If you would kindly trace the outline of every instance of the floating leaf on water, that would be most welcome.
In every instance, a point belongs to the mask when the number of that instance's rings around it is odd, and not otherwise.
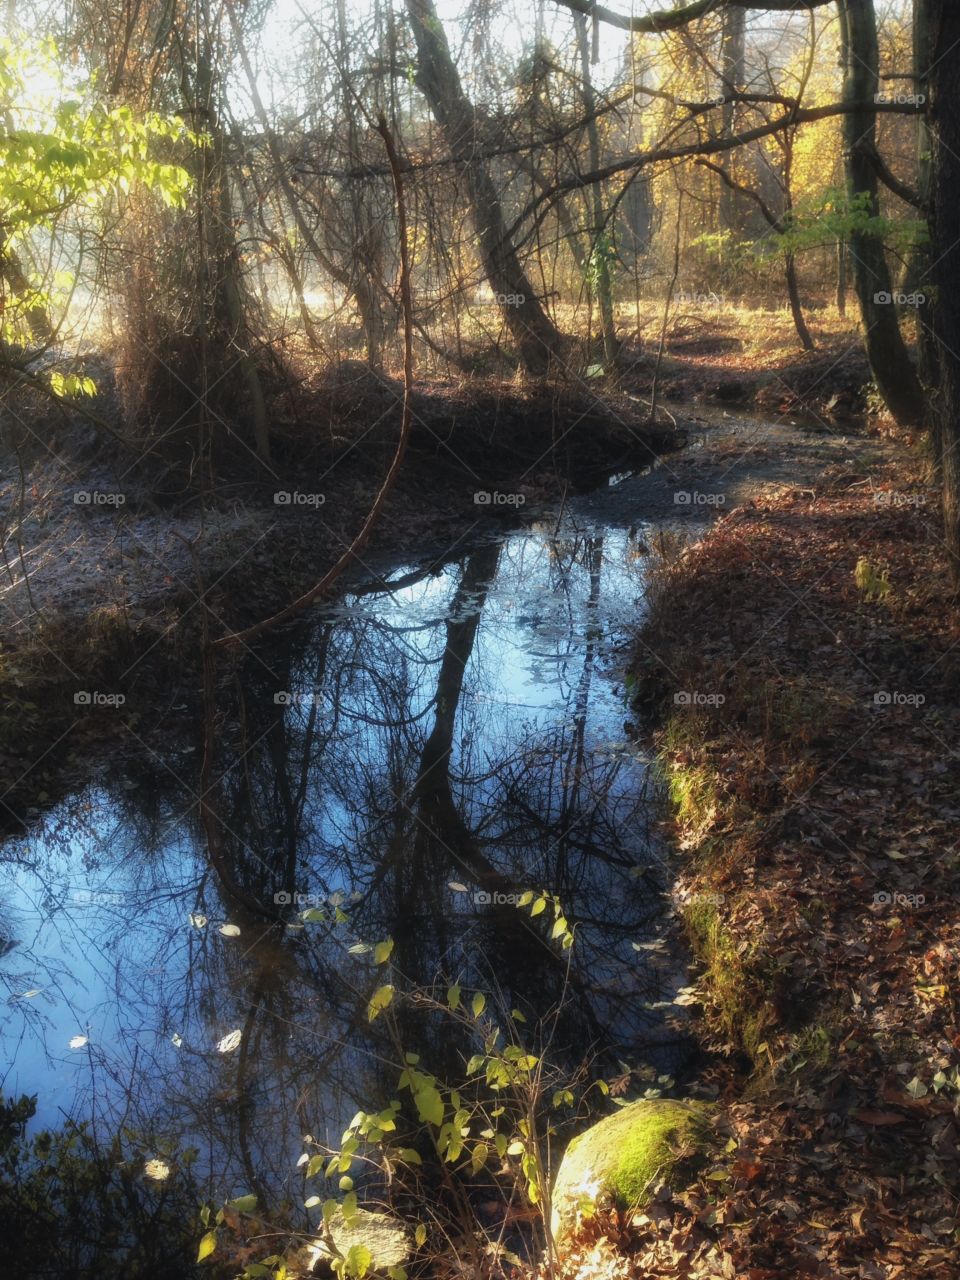
[[[177,1048],[181,1047],[183,1042],[182,1037],[178,1033],[174,1033],[171,1037],[171,1043]]]
[[[40,994],[42,989],[33,988],[14,998],[27,999],[31,999]]]
[[[146,1161],[144,1165],[144,1173],[146,1177],[156,1181],[164,1181],[170,1176],[170,1166],[164,1160],[154,1158]]]
[[[232,923],[226,923],[220,926],[219,931],[223,936],[230,937],[238,937],[241,933],[240,927]]]
[[[467,886],[460,882],[450,881],[447,886],[452,890],[459,893],[462,892],[468,892]]]
[[[368,953],[371,949],[370,945],[359,941],[358,943],[352,944],[348,949],[349,954],[359,955]]]
[[[85,1046],[88,1042],[88,1037],[85,1035],[77,1035],[72,1038],[69,1043],[69,1049],[79,1049]]]
[[[231,1032],[220,1040],[217,1046],[218,1053],[226,1053],[236,1050],[240,1045],[242,1038],[242,1030],[237,1029]]]
[[[190,924],[199,929],[205,927],[208,921],[207,917],[201,913],[191,913],[189,917]]]

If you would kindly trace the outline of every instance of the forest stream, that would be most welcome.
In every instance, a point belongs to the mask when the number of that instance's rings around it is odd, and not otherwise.
[[[229,884],[213,871],[196,806],[202,730],[185,704],[124,708],[171,724],[164,751],[130,751],[47,806],[40,795],[23,834],[7,839],[2,858],[5,952],[2,958],[4,1094],[37,1094],[35,1130],[88,1120],[99,1135],[135,1132],[144,1157],[196,1148],[198,1168],[217,1194],[293,1195],[304,1133],[334,1142],[359,1105],[384,1104],[391,1095],[389,1048],[364,1014],[376,974],[368,944],[391,937],[394,970],[414,988],[455,981],[486,990],[532,1025],[552,1017],[553,1057],[575,1063],[588,1052],[608,1073],[629,1070],[641,1088],[681,1067],[689,1050],[682,1024],[686,962],[673,921],[669,852],[657,831],[657,781],[630,722],[624,668],[654,566],[707,526],[709,505],[662,498],[675,482],[670,469],[612,478],[604,489],[573,498],[509,531],[487,524],[443,564],[398,563],[264,641],[216,692],[222,724],[216,782]],[[569,966],[516,902],[527,888],[555,894],[577,931]],[[456,1070],[458,1045],[419,1027],[417,1049],[436,1071]],[[763,457],[745,448],[725,473],[732,494],[764,479]],[[802,431],[764,426],[762,439],[778,434],[778,467],[788,445],[843,454],[843,441],[812,446]],[[742,420],[731,428],[742,446],[759,428]]]

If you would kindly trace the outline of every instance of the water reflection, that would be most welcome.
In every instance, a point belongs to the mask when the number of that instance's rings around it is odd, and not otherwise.
[[[642,601],[644,564],[635,536],[620,529],[580,528],[569,517],[560,528],[531,529],[482,544],[442,570],[398,572],[391,589],[361,588],[324,614],[278,635],[221,678],[216,695],[216,747],[204,790],[208,823],[201,823],[202,714],[182,716],[163,755],[146,751],[135,733],[123,773],[91,783],[49,813],[36,830],[5,847],[3,934],[17,942],[0,960],[6,1095],[39,1094],[38,1124],[89,1116],[107,1134],[123,1125],[140,1136],[143,1158],[193,1147],[213,1194],[255,1191],[267,1205],[301,1199],[295,1164],[305,1132],[335,1142],[356,1108],[390,1096],[394,1052],[365,1014],[376,972],[356,943],[392,937],[398,981],[419,986],[457,980],[490,990],[533,1023],[558,1009],[552,1053],[578,1061],[588,1049],[606,1064],[668,1059],[674,1035],[659,1008],[679,979],[653,945],[664,926],[662,862],[650,824],[650,780],[623,735],[623,705],[608,671]],[[557,894],[578,931],[573,953],[562,953],[513,901],[528,886]],[[451,1070],[461,1049],[447,1031],[421,1020],[405,1029],[436,1074]],[[298,913],[311,904],[339,904],[346,923],[302,922]]]

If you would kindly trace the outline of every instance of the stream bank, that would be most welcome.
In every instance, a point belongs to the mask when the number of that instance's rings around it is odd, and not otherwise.
[[[960,747],[958,626],[941,540],[937,495],[905,448],[882,457],[862,455],[806,486],[766,494],[720,518],[703,540],[661,571],[633,660],[635,701],[654,737],[670,799],[686,931],[699,961],[695,1026],[715,1058],[709,1072],[725,1105],[733,1141],[685,1197],[643,1222],[634,1241],[646,1275],[747,1275],[763,1280],[794,1274],[880,1280],[920,1275],[949,1280],[960,1266],[957,1202],[958,1178],[960,863],[956,844]]]

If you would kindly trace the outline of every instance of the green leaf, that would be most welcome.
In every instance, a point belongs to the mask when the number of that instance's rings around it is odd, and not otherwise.
[[[413,1165],[422,1165],[422,1159],[420,1155],[415,1149],[409,1148],[403,1148],[400,1152],[400,1157],[405,1163]]]
[[[415,1101],[421,1121],[439,1126],[443,1123],[444,1105],[440,1093],[435,1087],[429,1085],[420,1089],[415,1095]]]
[[[358,1198],[357,1193],[352,1191],[345,1196],[342,1205],[342,1211],[345,1222],[349,1224],[350,1220],[356,1217],[358,1208]]]
[[[243,1213],[251,1213],[256,1208],[257,1202],[257,1196],[253,1194],[246,1194],[227,1202],[229,1207]]]
[[[534,917],[543,912],[546,906],[546,898],[542,895],[534,903],[531,909],[531,917]]]
[[[211,1230],[204,1235],[199,1244],[197,1262],[201,1262],[211,1254],[213,1253],[217,1245],[217,1235],[215,1231]]]
[[[461,989],[458,983],[449,987],[447,991],[447,999],[448,1005],[451,1010],[456,1010],[460,1004]]]
[[[377,944],[374,950],[374,960],[377,965],[385,963],[389,960],[394,948],[394,940],[390,938]]]
[[[427,1230],[424,1224],[421,1223],[417,1225],[415,1232],[415,1241],[418,1247],[422,1247],[426,1241],[427,1237]]]
[[[474,995],[471,1006],[474,1017],[479,1017],[484,1011],[486,1004],[486,999],[482,992],[477,991]]]
[[[395,989],[392,985],[388,984],[378,988],[373,994],[368,1005],[368,1020],[372,1022],[378,1015],[390,1005],[395,993]]]
[[[367,1246],[360,1244],[352,1245],[346,1255],[346,1269],[349,1274],[360,1280],[365,1276],[373,1261],[372,1253]]]

